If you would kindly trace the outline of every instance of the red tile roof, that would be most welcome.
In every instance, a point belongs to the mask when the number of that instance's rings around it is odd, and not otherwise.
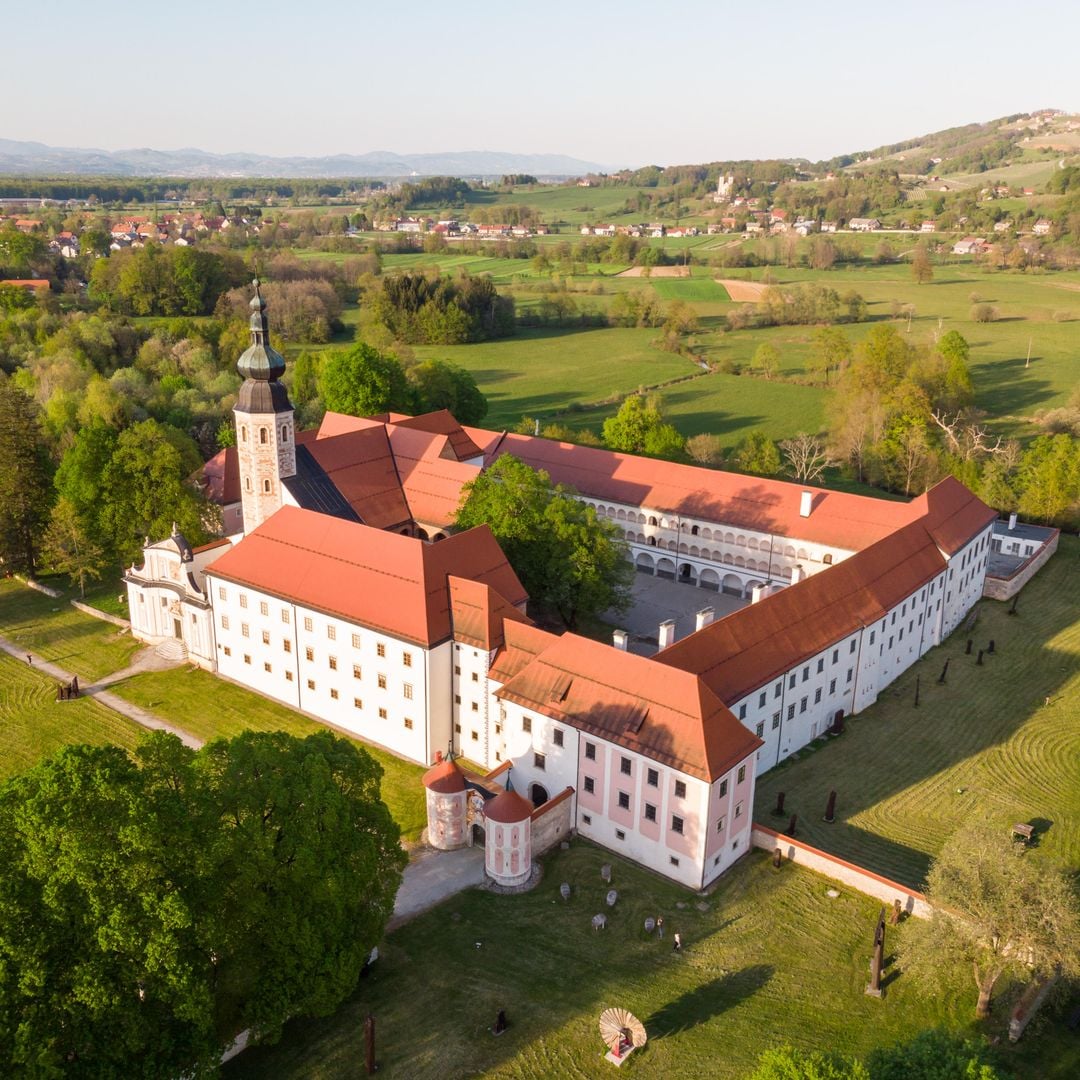
[[[913,517],[919,518],[942,550],[951,555],[962,548],[976,535],[997,518],[997,512],[979,499],[961,482],[950,476],[942,480],[927,492],[913,500],[910,506]]]
[[[206,486],[206,495],[209,500],[220,505],[227,505],[241,500],[238,455],[236,447],[228,447],[221,450],[202,467],[202,476]]]
[[[480,467],[465,464],[457,459],[450,445],[448,436],[391,424],[385,428],[402,490],[413,518],[417,521],[446,528],[452,524],[459,505],[463,486],[478,475]]]
[[[446,759],[436,764],[425,773],[422,780],[425,787],[437,793],[449,794],[464,791],[465,783],[463,774],[453,759]]]
[[[448,410],[444,409],[412,417],[395,415],[391,422],[398,427],[413,428],[435,434],[448,435],[450,446],[457,460],[461,461],[480,456],[481,452],[462,426]]]
[[[494,589],[482,583],[453,576],[448,578],[450,591],[453,631],[454,639],[489,652],[502,647],[505,641],[504,626],[507,622],[529,622],[527,616],[511,604]]]
[[[503,453],[513,454],[533,467],[546,470],[555,482],[570,484],[584,496],[703,519],[855,551],[875,542],[910,521],[913,516],[907,503],[819,489],[790,482],[707,469],[516,434],[500,434],[467,427],[470,438],[484,449],[486,466]],[[809,518],[799,516],[802,491],[813,491],[813,507]]]
[[[499,649],[489,669],[489,679],[504,684],[516,675],[541,653],[557,641],[559,636],[537,628],[528,622],[517,622],[505,621],[502,630],[504,641],[503,646]]]
[[[490,585],[511,603],[524,603],[526,594],[486,525],[460,533],[434,544],[307,510],[285,506],[209,566],[208,573],[422,645],[433,645],[451,637],[449,576],[453,575]]]
[[[534,808],[532,803],[513,790],[507,789],[486,803],[484,807],[484,815],[487,820],[507,824],[519,823],[530,819]]]
[[[622,746],[685,773],[709,781],[717,779],[760,747],[763,743],[740,723],[698,676],[573,634],[565,634],[536,656],[496,692],[497,696]]]
[[[872,624],[946,568],[945,559],[922,523],[915,522],[826,570],[730,614],[662,651],[654,658],[660,663],[700,675],[720,699],[730,705],[860,628]]]

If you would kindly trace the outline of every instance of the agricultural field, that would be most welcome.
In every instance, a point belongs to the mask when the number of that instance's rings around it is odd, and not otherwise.
[[[729,872],[704,901],[586,842],[546,856],[544,880],[534,891],[509,897],[471,889],[390,934],[380,946],[380,958],[349,1001],[332,1017],[289,1024],[277,1046],[249,1049],[224,1069],[229,1080],[274,1076],[278,1080],[335,1080],[355,1076],[363,1059],[364,1017],[374,1014],[380,1072],[413,1080],[482,1076],[507,1080],[610,1077],[612,1067],[602,1059],[596,1019],[607,1006],[625,1006],[644,1022],[650,1041],[626,1063],[633,1076],[743,1078],[766,1046],[788,1043],[861,1055],[935,1025],[978,1036],[973,1017],[974,986],[966,971],[928,994],[893,968],[883,1001],[865,996],[868,957],[878,902],[847,890],[829,899],[828,880],[789,864],[777,873],[763,853],[754,853]],[[1080,1063],[1075,1043],[1060,1022],[1001,1054],[1021,1080],[1065,1080]],[[599,866],[612,862],[619,903],[607,910]],[[642,930],[645,917],[664,914],[668,936],[663,942]],[[491,1038],[488,1028],[502,1007],[510,1024],[503,1038]],[[1007,991],[986,1032],[997,1036],[1003,1031]],[[608,911],[608,928],[598,934],[590,928],[590,916],[600,910]],[[676,929],[684,936],[684,953],[674,954],[669,943]],[[902,923],[888,938],[890,950],[908,928]],[[558,895],[561,881],[573,888],[568,903]]]
[[[1080,864],[1080,728],[1077,724],[1077,704],[1080,700],[1080,539],[1062,536],[1060,550],[1021,592],[1014,617],[1006,604],[984,599],[979,603],[974,631],[959,630],[889,687],[874,706],[848,721],[844,733],[762,775],[756,784],[755,821],[778,823],[771,815],[779,792],[785,792],[785,816],[798,813],[798,835],[807,842],[908,885],[920,887],[931,859],[954,830],[971,819],[990,820],[1007,830],[1016,821],[1036,825],[1039,855],[1073,868]],[[826,825],[821,818],[830,790],[838,791],[836,823]],[[976,653],[995,641],[995,652],[976,665]],[[937,681],[946,660],[950,664],[945,686]],[[969,636],[973,641],[973,654],[964,653]],[[921,704],[913,706],[917,679]]]

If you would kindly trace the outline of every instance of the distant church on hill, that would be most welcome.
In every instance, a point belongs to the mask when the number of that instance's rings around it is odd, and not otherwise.
[[[505,885],[526,881],[532,857],[571,830],[694,889],[706,887],[749,849],[755,777],[876,699],[881,691],[954,629],[982,594],[995,513],[954,478],[908,503],[897,503],[460,425],[448,412],[363,419],[328,413],[317,431],[298,432],[282,377],[286,362],[270,345],[266,306],[255,284],[250,345],[237,363],[244,380],[235,409],[237,442],[206,465],[208,492],[223,508],[227,537],[194,550],[179,533],[150,544],[126,577],[133,634],[146,642],[176,639],[194,663],[425,766],[431,843],[451,848],[483,837],[489,874]],[[647,658],[572,634],[554,635],[532,625],[522,585],[486,526],[458,533],[452,523],[464,485],[505,452],[544,469],[621,528],[637,571],[750,602]]]

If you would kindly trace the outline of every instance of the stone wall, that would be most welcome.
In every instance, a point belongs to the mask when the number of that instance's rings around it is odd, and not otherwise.
[[[993,577],[987,574],[984,583],[983,596],[1001,601],[1011,599],[1035,574],[1057,550],[1061,530],[1055,530],[1052,539],[1008,578]]]
[[[905,912],[920,918],[929,918],[932,912],[931,906],[922,894],[905,886],[815,848],[798,839],[784,835],[766,826],[754,824],[752,830],[752,846],[772,852],[779,846],[785,858],[831,878],[874,898],[891,907],[895,899],[899,899]]]
[[[70,600],[71,605],[85,614],[125,629],[130,628],[130,622],[120,617],[109,614],[91,606],[76,600]]]
[[[532,852],[534,859],[551,848],[560,841],[570,835],[573,828],[573,788],[567,787],[564,791],[547,801],[533,813],[531,820]]]

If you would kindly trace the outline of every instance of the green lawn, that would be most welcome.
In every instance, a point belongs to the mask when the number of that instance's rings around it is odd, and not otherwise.
[[[103,744],[112,743],[133,749],[144,733],[141,727],[89,698],[65,702],[57,702],[55,681],[22,662],[0,653],[0,780],[22,771],[69,743]]]
[[[798,813],[798,835],[812,844],[907,884],[920,885],[931,858],[957,826],[971,819],[989,819],[1006,829],[1016,822],[1035,822],[1039,833],[1038,853],[1069,867],[1080,865],[1080,596],[1080,540],[1062,536],[1059,552],[1021,592],[1017,616],[1009,617],[1006,604],[983,599],[975,629],[969,635],[961,629],[890,687],[876,705],[849,721],[844,735],[771,771],[758,780],[754,820],[776,825],[771,813],[779,790],[786,793],[786,814]],[[997,651],[980,666],[964,651],[970,635],[976,652],[994,638]],[[838,791],[836,824],[821,821],[829,791]],[[947,658],[951,661],[945,686],[936,681]],[[916,676],[920,679],[920,708],[913,707]]]
[[[127,666],[132,656],[141,646],[125,632],[110,624],[79,612],[69,604],[70,592],[54,599],[27,587],[14,579],[0,581],[0,635],[16,643],[33,655],[53,662],[85,679],[92,680]]]
[[[299,737],[324,729],[324,725],[278,703],[199,669],[180,668],[134,676],[111,688],[118,695],[153,712],[200,739],[234,736],[245,730],[282,730]],[[420,779],[424,770],[381,749],[357,740],[383,767],[382,796],[402,830],[404,840],[417,840],[426,823],[425,795]]]
[[[846,889],[835,900],[826,896],[827,880],[789,864],[778,873],[763,854],[755,853],[727,874],[699,912],[694,895],[580,841],[547,857],[542,885],[528,894],[504,897],[472,889],[391,934],[380,947],[380,960],[349,1002],[331,1018],[290,1024],[278,1046],[245,1051],[224,1072],[232,1079],[334,1080],[357,1076],[363,1060],[364,1016],[375,1014],[381,1074],[418,1080],[480,1076],[508,1080],[611,1077],[613,1068],[602,1060],[596,1022],[603,1008],[626,1006],[644,1022],[651,1041],[626,1064],[631,1075],[689,1080],[744,1077],[762,1048],[784,1042],[860,1055],[934,1025],[973,1032],[974,986],[966,975],[932,995],[910,984],[901,974],[889,983],[883,1001],[864,996],[869,950],[879,903]],[[1008,1064],[1029,1080],[1074,1076],[1080,1057],[1059,1026],[1004,1053]],[[590,930],[590,917],[605,908],[599,866],[612,861],[619,900],[603,933]],[[663,913],[669,935],[662,943],[643,933],[643,919]],[[486,1030],[503,1007],[511,1026],[498,1040]],[[669,943],[675,929],[684,935],[685,952],[675,956]],[[1002,1034],[1003,1005],[988,1024],[987,1034]],[[566,880],[574,890],[568,903],[559,899],[559,884]],[[905,929],[889,930],[890,949]]]

